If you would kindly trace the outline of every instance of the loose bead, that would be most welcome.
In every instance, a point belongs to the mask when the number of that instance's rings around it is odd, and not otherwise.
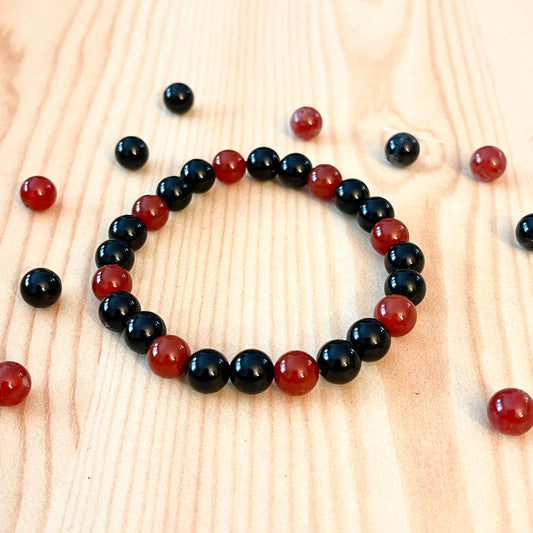
[[[194,193],[205,193],[214,185],[215,179],[215,173],[213,168],[207,161],[200,159],[192,159],[186,163],[182,168],[180,174],[191,187]]]
[[[267,389],[273,380],[274,376],[274,367],[269,357],[261,351],[253,349],[249,349],[241,352],[235,356],[230,365],[230,378],[235,387],[242,392],[249,394],[257,394]]]
[[[139,311],[127,320],[123,333],[124,339],[129,348],[136,353],[146,353],[152,342],[161,336],[166,334],[166,326],[162,318],[150,311]]]
[[[369,190],[365,183],[357,179],[347,179],[340,182],[335,192],[335,203],[337,208],[343,213],[351,215],[356,215],[360,207],[361,203],[369,197]]]
[[[124,242],[114,239],[110,239],[100,244],[96,250],[95,257],[96,266],[99,267],[110,264],[116,264],[121,266],[127,270],[130,270],[133,266],[135,259],[133,249]]]
[[[300,139],[307,140],[314,138],[319,134],[322,128],[323,122],[321,115],[316,109],[308,106],[303,106],[294,111],[290,120],[290,126],[295,136],[299,137]]]
[[[515,231],[515,235],[518,243],[524,248],[529,251],[533,251],[533,214],[528,214],[521,218],[516,227]]]
[[[119,290],[129,292],[132,290],[132,279],[128,271],[119,265],[110,264],[99,268],[95,273],[92,280],[92,289],[95,296],[100,300],[101,300],[110,293]]]
[[[327,164],[322,164],[313,168],[308,175],[307,183],[308,189],[312,195],[318,198],[326,200],[330,200],[335,196],[335,191],[342,180],[342,177],[340,173],[334,166]]]
[[[379,301],[374,310],[374,318],[382,323],[387,329],[392,337],[397,337],[405,335],[413,329],[416,323],[417,315],[416,308],[413,302],[404,296],[395,294],[386,296]]]
[[[475,151],[472,155],[470,161],[470,168],[473,175],[478,179],[485,182],[490,182],[500,177],[506,169],[507,162],[505,154],[498,148],[494,146],[483,146]]]
[[[187,382],[197,391],[203,393],[213,393],[218,391],[224,387],[228,380],[230,375],[230,366],[224,355],[217,351],[212,349],[204,349],[196,352],[190,357],[187,366]]]
[[[269,147],[259,147],[251,152],[246,162],[248,173],[254,178],[261,181],[266,181],[275,178],[278,173],[280,165],[279,155]]]
[[[411,134],[402,132],[394,135],[387,141],[385,148],[385,154],[388,161],[393,165],[397,167],[404,167],[410,165],[415,162],[418,157],[420,149],[417,139]]]
[[[233,150],[224,150],[215,155],[212,164],[215,173],[215,177],[220,181],[227,184],[235,183],[243,177],[246,171],[246,163],[243,157],[237,152]]]
[[[373,362],[378,360],[385,356],[389,349],[391,344],[391,337],[386,327],[379,321],[373,318],[367,318],[356,321],[350,328],[347,334],[347,339],[354,348],[361,360],[367,362]]]
[[[173,83],[166,88],[164,94],[164,102],[167,108],[171,111],[178,114],[183,114],[190,110],[194,102],[194,96],[192,90],[185,83]]]
[[[126,136],[117,143],[115,150],[115,157],[120,165],[130,170],[136,170],[142,167],[147,162],[149,154],[148,146],[146,144],[142,139],[134,136]]]
[[[380,220],[386,218],[394,218],[394,210],[391,204],[386,199],[376,196],[374,197],[369,197],[361,203],[359,210],[357,213],[357,221],[360,227],[365,231],[370,232],[375,224]]]
[[[26,368],[19,363],[12,361],[2,361],[0,364],[0,406],[12,406],[17,405],[24,401],[30,392],[32,383],[30,374]]]
[[[530,430],[533,425],[533,400],[529,394],[522,390],[514,388],[505,388],[495,393],[488,402],[487,411],[488,418],[492,426],[499,432],[509,435],[520,435]]]
[[[137,199],[133,205],[131,213],[142,221],[148,231],[152,231],[160,229],[167,221],[169,216],[169,210],[163,199],[156,195],[144,195]]]
[[[190,356],[190,350],[186,342],[180,337],[173,335],[162,335],[154,340],[150,345],[147,351],[147,364],[152,371],[159,376],[165,378],[175,378],[181,375],[185,372],[185,367]]]
[[[417,245],[410,242],[401,242],[391,246],[386,253],[384,261],[385,267],[388,273],[391,273],[399,269],[410,269],[421,273],[425,264],[424,254]]]
[[[25,180],[22,185],[20,191],[20,197],[25,206],[33,210],[38,211],[46,210],[53,205],[57,197],[57,191],[55,186],[51,180],[42,176],[34,176]]]
[[[21,295],[25,302],[34,307],[41,308],[50,306],[57,302],[60,297],[62,290],[62,284],[58,275],[54,272],[46,268],[35,268],[26,273],[23,277],[20,283],[20,289]]]
[[[342,340],[332,340],[323,345],[319,351],[317,359],[317,363],[321,374],[327,381],[337,384],[344,384],[353,380],[359,373],[361,366],[361,360],[355,349],[348,341]]]
[[[137,217],[133,215],[128,214],[117,217],[112,223],[109,228],[108,233],[109,238],[121,241],[127,244],[131,249],[136,250],[140,249],[145,244],[147,237],[147,231],[143,222]]]
[[[319,370],[317,362],[308,354],[302,351],[295,350],[283,354],[277,361],[274,367],[274,379],[278,387],[283,391],[291,395],[302,395],[311,391],[317,383],[319,375]]]
[[[299,188],[304,187],[307,183],[307,179],[312,167],[311,161],[304,155],[299,153],[292,153],[283,158],[280,163],[280,169],[278,174],[280,182],[287,186],[294,188]]]
[[[157,195],[162,198],[170,211],[179,211],[187,207],[190,203],[192,199],[192,188],[183,176],[169,176],[160,181],[157,188]]]
[[[386,295],[398,294],[407,297],[417,306],[424,298],[426,293],[426,285],[422,276],[416,271],[408,269],[404,269],[402,270],[397,270],[389,275],[385,283],[384,289]]]
[[[404,223],[394,218],[385,218],[378,221],[372,228],[370,234],[370,238],[371,244],[376,251],[381,254],[384,255],[392,245],[409,240],[409,232]]]
[[[141,307],[137,299],[131,293],[124,291],[114,291],[105,296],[101,302],[99,308],[99,319],[106,328],[118,332],[122,332],[125,327],[128,320],[137,313],[141,311]]]

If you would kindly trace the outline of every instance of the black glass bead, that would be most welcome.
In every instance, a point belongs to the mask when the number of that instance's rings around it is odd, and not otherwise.
[[[141,307],[137,299],[131,293],[124,291],[115,291],[105,296],[102,300],[99,307],[99,318],[105,327],[113,331],[120,332],[124,329],[128,320],[137,313],[141,311]]]
[[[151,343],[157,338],[166,334],[166,326],[162,318],[150,311],[139,311],[127,320],[123,333],[124,339],[129,348],[138,353],[146,353]]]
[[[235,356],[231,363],[230,370],[230,378],[236,388],[242,392],[249,394],[257,394],[267,389],[273,380],[274,376],[274,365],[268,356],[261,351],[254,349],[249,349],[241,352]]]
[[[97,267],[99,267],[110,264],[117,264],[128,270],[130,270],[133,266],[135,258],[133,249],[124,242],[114,239],[104,241],[98,247],[95,254],[95,260]]]
[[[418,157],[420,150],[419,144],[416,138],[411,134],[402,132],[394,135],[387,141],[385,148],[385,154],[388,161],[393,165],[397,167],[405,167],[415,162]]]
[[[140,219],[133,215],[126,214],[118,217],[111,223],[108,233],[109,238],[113,240],[118,240],[127,244],[131,249],[136,250],[140,249],[146,241],[147,237],[147,231],[145,225]]]
[[[304,187],[307,183],[307,179],[312,167],[311,161],[304,155],[300,153],[292,153],[283,158],[280,163],[280,168],[278,173],[279,179],[284,185],[294,188],[299,188]]]
[[[423,252],[417,245],[410,242],[401,242],[391,246],[385,255],[384,260],[385,267],[388,273],[391,273],[399,269],[410,269],[421,273],[425,264],[425,260]]]
[[[277,175],[280,167],[280,162],[278,154],[270,148],[266,147],[259,147],[251,152],[246,162],[248,173],[254,178],[261,181],[264,181],[272,179]]]
[[[215,183],[215,172],[212,166],[207,161],[200,159],[194,159],[186,162],[181,170],[180,174],[186,181],[192,189],[193,193],[203,193],[208,191]]]
[[[342,340],[332,340],[323,345],[318,353],[317,361],[320,372],[324,378],[332,383],[341,384],[347,383],[354,379],[360,371],[361,365],[361,360],[353,346],[348,341]]]
[[[515,235],[518,243],[524,248],[529,251],[533,251],[533,214],[528,214],[521,218],[516,227],[515,231]]]
[[[27,272],[23,277],[20,283],[20,289],[21,295],[25,302],[34,307],[41,308],[50,306],[59,300],[62,290],[62,284],[58,275],[52,271],[46,268],[36,268]]]
[[[341,181],[336,190],[334,198],[336,206],[339,210],[346,214],[352,215],[356,215],[360,207],[361,203],[369,197],[369,190],[365,183],[357,179],[348,179]]]
[[[410,269],[403,269],[401,270],[397,270],[390,274],[386,280],[384,289],[386,295],[397,294],[402,295],[408,298],[417,306],[423,299],[426,293],[426,284],[420,273]]]
[[[164,103],[169,110],[175,113],[182,114],[187,112],[192,106],[194,102],[194,96],[192,91],[185,83],[173,83],[166,88],[164,92]]]
[[[157,188],[157,195],[163,199],[170,211],[179,211],[187,207],[190,203],[192,199],[192,188],[183,176],[169,176],[160,181]]]
[[[381,197],[375,196],[368,198],[361,203],[359,210],[357,213],[357,221],[360,227],[369,233],[375,224],[380,220],[384,218],[394,218],[394,210],[391,204],[385,199]]]
[[[197,391],[203,393],[213,393],[222,389],[228,380],[230,375],[230,367],[228,362],[224,355],[217,351],[212,349],[202,349],[192,354],[187,364],[187,373],[186,375],[188,383]]]
[[[142,139],[134,136],[126,136],[117,143],[115,150],[115,155],[116,159],[120,165],[130,170],[135,170],[140,168],[147,162],[149,154],[148,146],[146,144]]]
[[[347,335],[347,339],[355,349],[360,359],[366,362],[372,362],[381,359],[389,350],[391,343],[391,337],[385,326],[379,321],[373,318],[366,318],[357,321],[349,329]]]

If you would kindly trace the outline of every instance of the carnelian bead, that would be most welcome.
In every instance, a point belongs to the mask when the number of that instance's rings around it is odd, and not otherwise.
[[[409,240],[409,232],[406,226],[400,221],[394,218],[386,218],[378,221],[372,228],[370,235],[371,244],[378,253],[385,255],[390,247],[400,242],[405,242]]]
[[[132,214],[141,220],[144,224],[147,230],[155,230],[159,229],[167,222],[169,215],[168,207],[162,198],[156,195],[144,195],[137,199],[132,208]]]
[[[415,304],[408,298],[402,295],[392,295],[386,296],[379,301],[374,310],[374,318],[382,323],[387,329],[391,336],[396,337],[405,335],[413,329],[416,323],[417,315]]]
[[[498,148],[494,146],[483,146],[475,151],[472,155],[470,161],[470,168],[473,175],[481,181],[490,182],[500,177],[504,172],[506,168],[507,162],[505,154]]]
[[[274,367],[274,379],[278,387],[283,391],[291,395],[302,395],[311,391],[317,383],[319,375],[319,369],[316,360],[306,353],[302,351],[295,350],[286,353],[279,358]]]
[[[32,382],[28,370],[22,365],[16,362],[10,361],[0,362],[0,406],[13,406],[19,404],[26,398],[30,391]]]
[[[340,173],[334,166],[327,164],[322,164],[311,169],[307,179],[307,185],[310,192],[315,197],[326,200],[330,200],[335,196],[335,191],[341,182],[342,181],[342,177]]]
[[[314,108],[307,106],[303,106],[294,111],[291,116],[290,123],[291,130],[293,131],[294,135],[304,140],[308,140],[317,136],[321,131],[323,123],[320,113]]]
[[[25,206],[33,210],[38,211],[46,210],[53,205],[57,197],[57,192],[56,188],[50,179],[42,176],[34,176],[25,180],[22,185],[20,191],[20,197]]]
[[[522,390],[515,388],[505,388],[495,393],[488,402],[487,411],[488,418],[492,426],[499,432],[510,435],[519,435],[524,433],[533,427],[533,400],[529,394]]]
[[[154,373],[163,378],[176,378],[185,372],[185,366],[191,354],[189,347],[183,339],[174,335],[163,335],[154,340],[150,345],[147,351],[147,364]]]
[[[233,150],[223,150],[214,157],[212,165],[215,173],[215,177],[220,181],[227,184],[231,184],[240,180],[244,175],[246,171],[246,162],[242,156],[237,152]]]
[[[101,300],[110,293],[118,290],[122,291],[131,292],[133,284],[131,276],[127,270],[121,266],[116,264],[109,264],[103,266],[96,271],[92,280],[92,289],[95,296],[100,300]]]

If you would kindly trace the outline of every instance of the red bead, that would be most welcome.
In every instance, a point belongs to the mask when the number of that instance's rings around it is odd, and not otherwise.
[[[321,131],[323,123],[320,113],[315,109],[308,106],[304,106],[293,112],[290,121],[291,130],[293,131],[294,135],[304,140],[308,140],[317,136]]]
[[[154,340],[149,347],[147,353],[147,364],[154,373],[163,378],[175,378],[184,373],[186,364],[190,356],[190,350],[187,344],[182,338],[172,335],[163,335]]]
[[[386,296],[379,301],[374,310],[374,318],[380,321],[387,329],[392,337],[396,337],[405,335],[413,329],[416,323],[417,315],[416,308],[412,301],[405,296],[393,294],[393,295]]]
[[[400,221],[394,218],[386,218],[378,221],[372,228],[370,235],[371,244],[378,253],[385,255],[391,246],[400,242],[405,242],[409,240],[409,232],[406,226]]]
[[[477,178],[483,181],[488,182],[496,179],[502,175],[506,168],[507,162],[505,154],[498,148],[494,146],[483,146],[475,151],[472,155],[470,161],[470,168],[473,175]]]
[[[318,198],[326,200],[331,200],[333,197],[338,186],[342,180],[342,177],[340,173],[334,166],[327,164],[322,164],[313,168],[308,175],[307,184],[309,190],[312,195]]]
[[[490,398],[487,408],[487,415],[492,426],[499,432],[510,435],[519,435],[524,433],[533,427],[533,400],[529,394],[522,390],[514,388],[506,388],[497,392]]]
[[[132,208],[132,214],[141,220],[144,224],[147,230],[155,230],[159,229],[167,222],[169,215],[169,211],[166,203],[157,195],[145,195],[137,199]]]
[[[317,383],[319,375],[319,369],[316,360],[306,353],[302,351],[295,350],[286,353],[279,358],[274,367],[274,379],[278,387],[283,391],[291,395],[302,395],[311,391]]]
[[[118,290],[131,292],[133,283],[130,273],[124,268],[115,264],[110,264],[101,267],[94,274],[92,282],[92,289],[95,296],[100,300],[101,300],[110,293]]]
[[[233,150],[223,150],[214,157],[212,165],[215,173],[215,177],[223,183],[230,184],[237,182],[243,177],[246,171],[246,163],[243,157],[237,152]]]
[[[53,205],[57,197],[57,191],[52,181],[45,177],[41,176],[34,176],[25,180],[22,185],[20,191],[21,199],[25,206],[33,210],[38,211],[46,210]]]
[[[29,373],[25,367],[17,362],[9,361],[0,362],[0,406],[11,406],[19,404],[26,398],[30,391],[31,387],[31,378]]]

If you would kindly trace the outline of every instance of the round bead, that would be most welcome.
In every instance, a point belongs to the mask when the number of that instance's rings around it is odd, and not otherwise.
[[[280,165],[279,155],[269,147],[259,147],[251,152],[246,162],[246,166],[249,173],[255,179],[262,181],[266,181],[275,178],[278,173]]]
[[[395,294],[386,296],[379,301],[374,310],[374,318],[382,323],[387,329],[392,337],[397,337],[405,335],[413,329],[416,323],[417,315],[415,304],[405,296]]]
[[[387,272],[391,273],[396,270],[401,269],[410,269],[421,273],[425,264],[425,259],[422,251],[417,245],[410,242],[401,242],[391,246],[385,255],[384,263]]]
[[[160,181],[157,188],[157,195],[162,198],[170,211],[179,211],[187,207],[190,203],[192,199],[192,188],[183,176],[169,176]]]
[[[351,215],[356,215],[360,207],[361,203],[369,197],[369,190],[365,183],[357,179],[345,179],[339,184],[334,195],[336,207],[343,213]]]
[[[376,251],[381,254],[384,255],[392,245],[409,240],[409,232],[404,223],[394,218],[386,218],[378,221],[372,228],[370,234],[370,240],[371,244]]]
[[[361,203],[359,210],[357,213],[357,221],[360,227],[365,231],[370,232],[375,224],[380,220],[386,218],[394,218],[394,210],[389,201],[381,197],[376,196],[374,197],[369,197]]]
[[[367,318],[356,321],[349,329],[347,335],[347,339],[354,348],[362,361],[369,362],[373,362],[378,360],[385,356],[389,349],[391,344],[391,337],[385,326],[379,321],[373,318]]]
[[[186,342],[180,337],[173,335],[162,335],[154,340],[150,345],[147,351],[147,363],[150,369],[157,375],[164,378],[176,378],[185,372],[185,368],[190,355],[190,350]]]
[[[99,319],[106,328],[120,333],[125,327],[128,320],[142,309],[136,297],[125,291],[116,291],[110,293],[104,297],[99,306]]]
[[[516,227],[515,231],[515,235],[518,243],[524,248],[529,251],[533,251],[533,214],[528,214],[521,218]]]
[[[118,163],[122,166],[130,170],[135,170],[140,168],[147,162],[149,154],[148,147],[142,139],[134,136],[126,136],[117,143],[115,150],[115,156]]]
[[[237,152],[233,150],[223,150],[216,154],[213,160],[212,165],[215,173],[215,177],[220,181],[227,184],[235,183],[243,177],[246,171],[246,163],[243,157]]]
[[[161,197],[151,194],[142,196],[135,201],[132,208],[132,214],[142,221],[148,231],[152,231],[160,229],[167,221],[169,216],[169,210],[167,205]]]
[[[308,354],[302,351],[295,350],[283,354],[277,361],[274,367],[274,379],[278,387],[283,391],[291,395],[302,395],[311,391],[317,383],[319,375],[318,363]]]
[[[56,200],[57,196],[57,191],[55,186],[50,179],[42,176],[34,176],[25,180],[22,185],[20,191],[20,196],[24,205],[32,210],[39,211],[45,210],[52,206]]]
[[[123,333],[124,339],[129,348],[136,353],[146,353],[151,344],[159,337],[166,334],[166,326],[162,318],[150,311],[140,311],[127,320]]]
[[[108,233],[109,238],[121,241],[127,244],[131,249],[136,250],[140,249],[146,241],[147,235],[147,231],[143,222],[137,217],[133,215],[128,214],[117,217],[112,223],[109,228]]]
[[[306,140],[312,139],[318,135],[322,129],[323,121],[319,112],[314,108],[307,106],[303,106],[294,111],[290,119],[290,127],[295,136],[301,139]]]
[[[62,284],[58,275],[52,271],[46,268],[36,268],[27,272],[23,277],[20,283],[20,289],[21,295],[25,302],[34,307],[41,308],[50,306],[57,302],[60,297],[62,290]]]
[[[319,351],[317,361],[320,372],[327,381],[337,384],[344,384],[353,380],[359,372],[361,367],[361,360],[353,346],[348,341],[342,340],[332,340],[323,345]]]
[[[505,171],[507,164],[506,156],[500,149],[494,146],[483,146],[475,151],[470,158],[470,168],[473,176],[482,181],[489,182],[499,178]]]
[[[294,188],[299,188],[304,187],[307,183],[307,179],[312,167],[311,161],[304,155],[299,153],[292,153],[283,158],[280,163],[280,169],[278,174],[280,182],[287,186]]]
[[[133,249],[124,242],[114,239],[110,239],[100,244],[96,250],[95,257],[96,266],[99,267],[110,264],[116,264],[121,266],[127,270],[130,270],[133,266],[135,259]]]
[[[133,283],[129,272],[121,266],[114,264],[110,264],[99,268],[95,273],[92,280],[92,290],[95,296],[100,300],[101,300],[110,293],[119,290],[129,292],[131,292]]]
[[[182,168],[180,174],[187,182],[191,186],[193,193],[205,193],[214,185],[215,179],[215,173],[213,168],[207,161],[200,159],[194,159],[187,162]]]
[[[404,269],[402,270],[397,270],[390,274],[386,280],[384,289],[386,295],[390,295],[395,294],[402,295],[408,298],[417,306],[424,298],[426,293],[426,285],[424,280],[420,273],[410,269]]]
[[[19,363],[12,361],[2,361],[0,364],[0,406],[12,406],[20,404],[28,395],[31,389],[32,382],[31,377],[27,369]]]
[[[164,102],[167,108],[171,111],[178,114],[183,114],[190,110],[194,102],[194,96],[192,91],[185,83],[173,83],[166,88],[164,94]]]
[[[187,382],[197,391],[203,393],[213,393],[218,391],[224,387],[228,380],[230,375],[230,366],[224,355],[217,351],[212,349],[204,349],[196,352],[191,356],[187,365]]]
[[[416,138],[411,134],[402,132],[394,135],[387,141],[385,148],[385,154],[388,161],[393,165],[397,167],[405,167],[410,165],[415,162],[418,157],[420,150],[419,144]]]
[[[267,389],[273,380],[274,376],[274,367],[272,362],[268,356],[261,351],[253,349],[249,349],[241,352],[235,356],[230,365],[230,378],[236,388],[242,392],[249,394],[257,394]]]
[[[342,177],[340,173],[334,166],[327,164],[322,164],[313,168],[308,175],[307,183],[308,189],[312,195],[318,198],[326,200],[330,200],[335,196],[335,191],[341,182],[342,181]]]
[[[492,426],[499,432],[509,435],[520,435],[526,432],[533,427],[533,401],[530,395],[524,391],[516,388],[505,388],[495,393],[488,402],[487,411],[488,418]]]

